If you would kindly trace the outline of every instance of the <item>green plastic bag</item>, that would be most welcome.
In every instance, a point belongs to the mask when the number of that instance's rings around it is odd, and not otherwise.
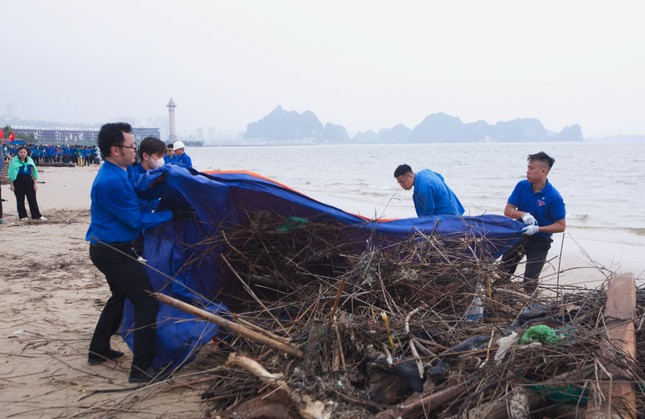
[[[555,343],[559,341],[559,338],[555,331],[550,327],[545,325],[535,325],[526,330],[522,336],[519,341],[520,344],[527,344],[535,342],[548,343]]]
[[[304,227],[309,221],[305,218],[294,216],[288,216],[282,223],[276,227],[276,231],[280,233],[285,233]]]

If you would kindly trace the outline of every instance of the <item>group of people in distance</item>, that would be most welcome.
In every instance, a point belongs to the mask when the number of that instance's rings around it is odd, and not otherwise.
[[[96,146],[80,145],[66,145],[44,144],[29,144],[25,144],[29,152],[29,155],[33,160],[37,166],[43,163],[59,163],[64,164],[73,163],[80,166],[85,165],[100,164],[100,158]],[[5,145],[5,154],[16,155],[20,145],[10,143]]]
[[[29,221],[25,203],[26,197],[32,219],[38,221],[47,221],[47,218],[40,213],[36,196],[38,177],[38,158],[33,156],[39,148],[35,145],[30,153],[28,147],[23,144],[14,148],[7,148],[15,156],[9,161],[8,174],[10,182],[10,190],[14,192],[17,203],[18,218],[22,221]],[[137,166],[150,170],[157,167],[149,166],[153,160],[149,157],[153,151],[153,147],[156,145],[157,164],[175,163],[192,169],[192,160],[185,152],[185,146],[182,141],[177,141],[166,146],[161,140],[148,136],[143,143],[138,157],[140,162]],[[0,189],[0,224],[4,223],[2,203]],[[161,143],[161,147],[156,143],[148,141],[153,139]],[[95,150],[95,147],[84,147],[88,150]],[[0,158],[0,171],[4,162]],[[144,153],[147,157],[144,162],[143,158]]]
[[[518,182],[508,199],[504,211],[505,216],[522,221],[525,225],[522,230],[524,237],[517,245],[513,246],[503,254],[500,264],[501,282],[507,282],[515,272],[521,259],[526,255],[526,263],[524,277],[524,288],[527,293],[532,293],[537,289],[539,276],[545,263],[552,241],[552,234],[564,232],[566,228],[566,210],[562,196],[548,180],[547,176],[556,160],[543,152],[528,155],[526,179]],[[394,176],[401,187],[406,190],[414,188],[413,199],[417,216],[454,215],[464,215],[464,209],[456,195],[448,186],[440,174],[427,169],[414,173],[409,165],[403,164],[396,168]]]
[[[156,352],[156,322],[158,303],[153,294],[154,290],[134,244],[143,230],[165,223],[198,218],[194,208],[156,209],[164,185],[158,192],[147,191],[145,198],[150,204],[141,205],[142,194],[135,191],[136,180],[151,170],[162,168],[164,164],[173,163],[191,167],[191,160],[184,151],[184,145],[180,140],[168,146],[158,139],[147,137],[138,148],[131,127],[128,123],[108,123],[101,127],[98,137],[98,145],[104,160],[91,188],[91,222],[85,238],[90,244],[90,257],[94,265],[105,275],[111,294],[101,313],[89,346],[88,363],[94,365],[119,359],[125,354],[111,347],[110,338],[119,329],[126,297],[134,304],[134,333],[133,356],[129,378],[130,383],[146,383],[167,378],[170,372],[154,366],[153,362]],[[548,183],[547,176],[555,160],[541,152],[528,157],[527,179],[518,183],[508,200],[504,213],[508,217],[524,221],[525,239],[502,257],[502,269],[511,277],[524,253],[528,261],[525,277],[525,286],[528,292],[534,290],[551,242],[551,235],[565,230],[565,206],[560,194]],[[429,216],[449,214],[462,216],[464,212],[462,204],[441,175],[427,169],[414,173],[409,165],[400,165],[394,173],[397,182],[406,190],[414,189],[413,199],[418,216]],[[140,163],[133,167],[138,153]]]

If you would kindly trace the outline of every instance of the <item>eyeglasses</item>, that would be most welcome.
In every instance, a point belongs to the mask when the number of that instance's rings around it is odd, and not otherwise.
[[[138,146],[136,142],[130,146],[120,145],[116,145],[117,147],[122,148],[128,148],[130,149],[137,150]]]

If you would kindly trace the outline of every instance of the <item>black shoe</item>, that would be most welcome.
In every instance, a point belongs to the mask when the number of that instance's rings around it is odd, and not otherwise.
[[[163,381],[170,377],[172,371],[167,371],[163,369],[158,369],[151,366],[147,370],[143,371],[136,369],[132,370],[129,377],[129,383],[151,383],[156,382]]]
[[[91,365],[97,365],[105,362],[109,360],[115,360],[123,356],[124,354],[123,352],[111,349],[110,349],[107,354],[101,354],[90,352],[88,356],[88,363]]]

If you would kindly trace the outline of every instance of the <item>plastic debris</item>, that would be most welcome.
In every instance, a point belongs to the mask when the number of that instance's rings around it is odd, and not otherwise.
[[[484,309],[483,305],[482,296],[485,292],[483,286],[479,282],[477,288],[477,293],[474,297],[466,312],[466,319],[470,321],[482,321],[484,317]]]
[[[280,233],[285,233],[301,228],[308,224],[308,220],[305,218],[294,216],[288,216],[282,223],[276,227],[276,231]]]
[[[494,357],[495,361],[499,364],[505,356],[508,351],[519,339],[517,332],[513,332],[508,336],[503,337],[497,340],[498,349]]]
[[[470,321],[479,321],[483,320],[484,315],[484,311],[481,297],[476,294],[467,311],[466,315],[466,319]]]
[[[545,325],[535,325],[526,330],[518,343],[523,344],[527,344],[535,342],[546,343],[555,343],[559,341],[559,338],[555,331],[550,327]]]
[[[549,311],[546,305],[538,303],[533,303],[524,308],[520,314],[519,318],[523,321],[527,321],[541,317],[545,317],[549,312]]]

